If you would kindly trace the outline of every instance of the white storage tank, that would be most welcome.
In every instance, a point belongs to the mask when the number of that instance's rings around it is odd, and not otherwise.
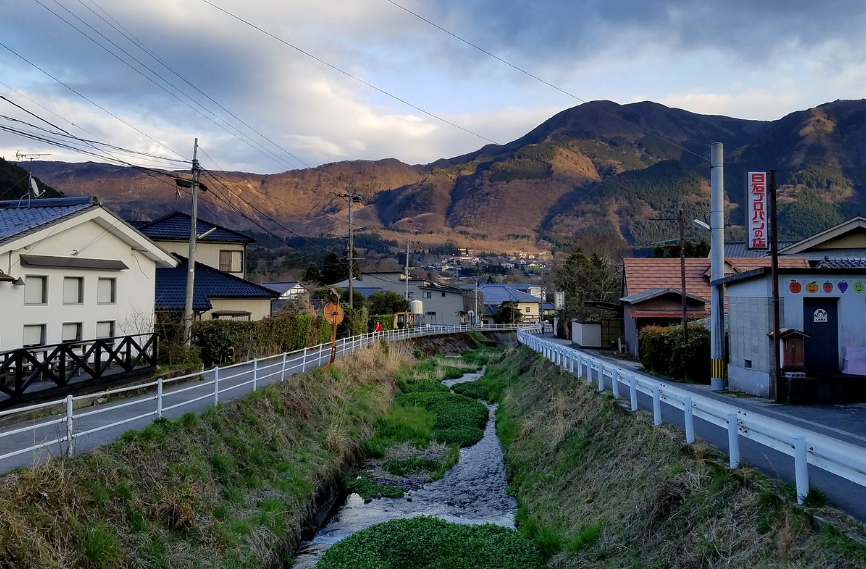
[[[412,300],[410,303],[410,312],[414,315],[423,315],[423,304],[421,300]]]

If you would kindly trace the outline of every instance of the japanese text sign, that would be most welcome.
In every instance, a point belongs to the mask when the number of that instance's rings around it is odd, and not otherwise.
[[[747,177],[747,186],[746,199],[747,209],[746,213],[747,243],[747,248],[751,250],[765,250],[769,248],[768,234],[767,181],[767,172],[748,172]]]

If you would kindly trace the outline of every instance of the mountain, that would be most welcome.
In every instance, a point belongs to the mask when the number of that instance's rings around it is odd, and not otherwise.
[[[0,157],[0,200],[17,200],[27,196],[30,191],[29,184],[29,172],[20,166],[8,162],[4,159]],[[62,197],[64,194],[56,190],[38,178],[34,176],[38,188],[41,193],[39,197],[51,198],[56,197]]]
[[[682,206],[688,219],[703,218],[709,207],[709,148],[712,141],[725,144],[725,176],[730,237],[742,236],[745,171],[774,168],[778,170],[781,238],[799,239],[866,210],[866,101],[837,101],[768,122],[697,114],[649,102],[621,105],[607,101],[594,101],[560,112],[522,137],[505,145],[488,145],[474,152],[424,165],[409,165],[393,160],[342,162],[272,175],[204,172],[202,180],[211,190],[201,196],[201,215],[219,223],[254,231],[260,224],[283,236],[287,230],[309,236],[341,236],[347,232],[348,202],[343,196],[350,188],[363,197],[353,210],[360,230],[400,243],[408,239],[431,246],[451,242],[458,246],[494,251],[540,249],[581,244],[642,246],[677,236],[674,224],[649,220],[673,217]],[[188,196],[178,200],[172,176],[108,165],[38,162],[38,175],[69,195],[95,193],[122,216],[132,219],[150,219],[174,209],[188,210]],[[703,237],[690,226],[689,238]]]

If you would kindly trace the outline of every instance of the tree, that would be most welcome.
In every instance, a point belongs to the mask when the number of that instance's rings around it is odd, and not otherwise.
[[[580,251],[576,251],[555,271],[554,278],[556,289],[565,292],[566,306],[562,317],[565,322],[573,318],[588,319],[597,317],[593,309],[586,307],[586,301],[597,301],[615,303],[620,296],[621,288],[621,277],[618,263],[614,263],[608,258],[594,254],[590,257]]]
[[[339,282],[348,278],[348,265],[347,261],[338,256],[335,252],[331,251],[327,255],[323,263],[321,274],[321,279],[324,284],[329,285]]]
[[[379,314],[391,314],[399,312],[407,312],[409,309],[409,301],[399,294],[392,291],[378,291],[369,295],[366,301],[370,314],[378,315]]]
[[[508,324],[520,322],[523,320],[523,316],[522,312],[513,301],[506,301],[501,304],[499,310],[494,315],[494,322],[498,324]]]
[[[322,283],[322,276],[316,264],[311,262],[306,268],[303,276],[303,280],[308,283],[317,285]]]

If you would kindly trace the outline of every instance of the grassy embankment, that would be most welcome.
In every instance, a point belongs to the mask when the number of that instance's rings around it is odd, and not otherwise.
[[[0,567],[251,567],[281,564],[296,543],[308,511],[318,489],[337,478],[339,471],[359,453],[359,442],[372,432],[372,424],[388,410],[395,388],[395,375],[413,358],[395,348],[376,347],[339,361],[330,370],[309,372],[232,403],[222,404],[198,416],[189,414],[175,421],[160,420],[140,432],[128,432],[119,440],[91,454],[53,460],[45,464],[12,472],[0,479]]]
[[[747,466],[731,472],[720,454],[703,444],[685,445],[682,433],[666,425],[653,427],[648,413],[627,414],[615,405],[610,394],[603,396],[526,348],[509,352],[504,361],[488,367],[483,381],[455,386],[461,392],[500,402],[497,415],[498,432],[506,451],[506,464],[511,482],[510,490],[519,502],[518,522],[522,533],[548,555],[550,567],[866,567],[866,550],[834,528],[863,532],[863,525],[828,507],[806,508],[796,506],[792,487],[767,478]],[[813,513],[836,522],[817,532],[810,522]]]

